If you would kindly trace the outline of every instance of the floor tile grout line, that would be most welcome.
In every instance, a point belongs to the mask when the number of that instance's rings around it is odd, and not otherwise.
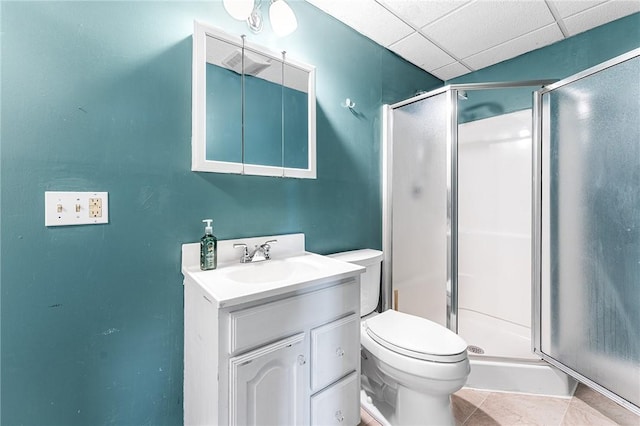
[[[468,425],[467,424],[469,420],[472,416],[478,409],[478,407],[475,407],[475,408],[469,415],[462,423],[462,426]]]
[[[478,411],[492,393],[493,392],[488,392],[477,406],[474,403],[474,409],[464,421],[463,420],[462,426],[466,426],[468,422],[476,411]]]
[[[478,409],[478,407],[477,406],[473,406],[475,407],[474,410],[472,410],[470,414],[466,417],[462,423],[462,426],[464,426],[466,425],[468,421],[471,417]]]
[[[563,414],[560,420],[559,426],[562,426],[569,410],[569,408],[575,396],[572,396],[567,403]],[[575,391],[574,392],[575,394]]]

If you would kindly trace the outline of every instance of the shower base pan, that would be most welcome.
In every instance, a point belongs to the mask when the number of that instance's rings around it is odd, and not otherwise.
[[[542,361],[536,362],[523,362],[495,359],[491,360],[470,356],[471,370],[466,386],[472,388],[493,391],[513,392],[561,397],[571,397],[578,383],[566,374]]]

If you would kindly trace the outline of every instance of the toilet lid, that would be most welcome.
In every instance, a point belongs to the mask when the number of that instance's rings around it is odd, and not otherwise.
[[[388,310],[366,321],[365,327],[369,336],[375,341],[386,348],[397,353],[415,358],[431,361],[442,362],[458,362],[467,358],[467,344],[462,338],[450,330],[436,323],[426,319],[392,310]]]

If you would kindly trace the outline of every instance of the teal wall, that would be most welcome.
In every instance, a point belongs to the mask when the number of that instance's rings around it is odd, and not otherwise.
[[[241,75],[230,69],[207,63],[206,68],[206,159],[229,162],[243,162],[243,150],[245,163],[281,167],[295,168],[308,169],[308,93],[250,75]],[[245,105],[243,130],[242,97],[242,78],[245,85],[244,101]]]
[[[206,159],[230,162],[242,162],[242,89],[240,76],[234,71],[211,64],[206,64],[206,104],[205,109],[206,113],[205,128],[207,129],[205,138],[206,142]]]
[[[451,80],[446,81],[447,84],[553,79],[560,80],[632,50],[640,47],[640,13],[636,13],[553,44]],[[460,117],[462,122],[515,111],[532,107],[532,92],[535,88],[515,89],[468,92],[468,100],[459,102]]]
[[[2,1],[1,8],[1,223],[1,425],[176,425],[182,422],[183,334],[180,245],[198,240],[203,231],[201,218],[214,217],[215,233],[220,239],[280,233],[305,232],[309,249],[321,253],[381,245],[380,145],[381,105],[405,99],[418,91],[442,86],[442,82],[407,63],[304,2],[291,2],[301,26],[292,36],[277,40],[266,23],[263,33],[248,39],[317,66],[317,111],[318,180],[300,180],[190,172],[192,19],[197,19],[235,34],[246,33],[246,25],[228,18],[219,1],[180,2],[16,2]],[[44,194],[46,190],[109,191],[109,225],[44,228]],[[347,96],[357,103],[355,114],[340,105]]]

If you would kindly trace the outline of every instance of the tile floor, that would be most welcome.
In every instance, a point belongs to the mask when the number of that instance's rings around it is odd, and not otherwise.
[[[474,390],[470,388],[464,388],[452,396],[452,404],[457,426],[537,425],[544,426],[640,426],[640,417],[618,405],[594,391],[583,385],[579,385],[572,398],[561,398],[509,393]],[[378,423],[363,411],[360,426],[377,426]]]

